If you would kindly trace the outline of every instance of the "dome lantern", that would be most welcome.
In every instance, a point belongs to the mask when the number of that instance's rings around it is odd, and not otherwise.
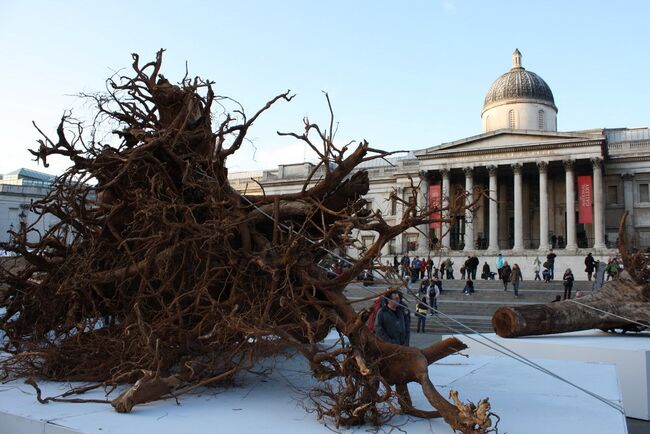
[[[521,54],[519,50],[518,49],[514,49],[516,50],[513,53],[513,64],[512,68],[522,68],[521,63]]]

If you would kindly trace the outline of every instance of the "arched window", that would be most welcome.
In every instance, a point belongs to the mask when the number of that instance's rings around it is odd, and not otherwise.
[[[508,122],[509,128],[513,129],[516,128],[515,119],[515,114],[514,110],[510,110],[508,113]]]
[[[544,118],[544,112],[543,110],[539,110],[538,113],[538,129],[540,130],[544,130],[545,125]]]
[[[490,116],[489,114],[486,118],[485,130],[487,131],[491,131],[490,124]]]

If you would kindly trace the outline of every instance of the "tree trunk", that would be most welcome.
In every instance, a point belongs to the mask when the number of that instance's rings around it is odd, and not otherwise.
[[[625,330],[637,328],[635,322],[650,325],[650,288],[635,283],[625,271],[618,279],[608,283],[599,291],[587,296],[581,297],[574,301],[570,300],[552,303],[512,307],[501,307],[493,314],[492,323],[495,332],[502,337],[514,337],[551,334],[592,329],[598,329],[607,330],[620,328]]]

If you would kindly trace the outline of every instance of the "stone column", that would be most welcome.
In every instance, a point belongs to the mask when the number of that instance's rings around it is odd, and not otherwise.
[[[488,250],[492,252],[497,252],[499,249],[498,231],[499,223],[498,213],[497,166],[491,165],[489,167],[488,165],[489,179],[489,241]]]
[[[395,247],[396,251],[399,255],[404,254],[406,250],[403,246],[403,234],[400,234],[395,237]],[[393,221],[396,223],[401,220],[401,215],[400,210],[403,210],[401,206],[399,200],[396,206],[396,213]],[[403,187],[395,187],[395,193],[398,198],[403,198]]]
[[[464,251],[474,250],[474,217],[473,210],[469,206],[473,201],[473,167],[464,167],[465,179],[465,188],[467,195],[466,200],[465,221]]]
[[[523,211],[522,188],[522,164],[516,163],[511,165],[514,173],[514,243],[513,250],[523,250],[524,247],[523,242]]]
[[[442,187],[441,191],[442,199],[442,204],[443,208],[449,208],[450,184],[450,170],[446,168],[441,170],[442,178]],[[450,227],[449,223],[443,222],[441,225],[441,231],[442,249],[450,249],[450,235],[449,231]],[[442,214],[443,219],[449,219],[450,214],[448,210],[444,210]]]
[[[566,250],[577,250],[576,235],[575,202],[574,173],[573,168],[574,160],[564,160],[563,162],[566,173],[565,181],[566,195],[566,210],[567,214],[566,223]]]
[[[539,171],[539,217],[540,217],[539,221],[540,237],[539,250],[546,251],[550,249],[550,246],[548,241],[549,225],[548,199],[547,174],[548,163],[544,161],[539,161],[537,164]]]
[[[631,243],[634,245],[634,206],[633,185],[634,173],[625,173],[621,175],[623,181],[624,203],[625,210],[628,214],[625,225],[627,244]]]
[[[508,194],[508,187],[505,182],[501,182],[498,187],[499,191],[498,195],[499,199],[498,215],[499,227],[498,231],[500,239],[499,246],[502,239],[506,244],[504,248],[509,249],[511,248],[510,235],[510,230],[507,209],[508,208],[506,204],[509,199]]]
[[[594,205],[593,209],[594,237],[593,249],[601,249],[606,247],[604,241],[604,234],[605,230],[604,225],[603,189],[602,174],[602,158],[597,157],[591,159],[593,170],[593,201]]]
[[[429,182],[426,171],[419,171],[420,181],[417,198],[420,211],[428,211],[429,207],[428,200],[428,192]],[[418,250],[421,256],[426,256],[429,251],[429,224],[424,224],[419,227],[418,242]]]

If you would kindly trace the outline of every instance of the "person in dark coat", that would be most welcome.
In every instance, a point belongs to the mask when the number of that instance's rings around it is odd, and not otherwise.
[[[554,274],[555,258],[558,256],[553,252],[552,248],[547,255],[547,260],[545,264],[547,264],[546,269],[547,267],[550,273],[550,279],[553,280],[554,278]]]
[[[514,293],[515,297],[518,297],[518,291],[520,283],[523,279],[523,277],[520,268],[518,264],[514,264],[511,271],[511,279],[513,286]]]
[[[377,314],[375,324],[375,334],[384,341],[400,345],[408,346],[410,339],[410,313],[403,303],[399,292],[394,292],[389,295],[385,304]]]
[[[429,303],[431,307],[431,314],[438,314],[438,297],[440,296],[441,288],[441,284],[440,280],[436,279],[429,287],[429,291],[428,295]]]
[[[476,279],[477,270],[480,263],[479,259],[475,254],[468,258],[469,264],[468,270],[465,271],[468,273],[468,277],[472,277],[470,278],[475,281]]]
[[[596,266],[596,262],[592,255],[591,251],[586,257],[584,262],[585,264],[585,272],[587,273],[588,281],[591,281],[592,275],[594,271]]]
[[[469,277],[468,277],[465,284],[463,292],[466,294],[464,295],[471,295],[473,292],[474,294],[474,284],[471,278]]]
[[[501,273],[500,277],[503,282],[504,286],[504,291],[507,291],[508,282],[510,281],[511,273],[512,271],[510,266],[509,266],[507,261],[506,261],[501,269]]]
[[[564,286],[564,293],[563,300],[566,300],[571,298],[571,292],[573,285],[574,281],[574,277],[570,268],[568,268],[565,272],[563,276]]]

